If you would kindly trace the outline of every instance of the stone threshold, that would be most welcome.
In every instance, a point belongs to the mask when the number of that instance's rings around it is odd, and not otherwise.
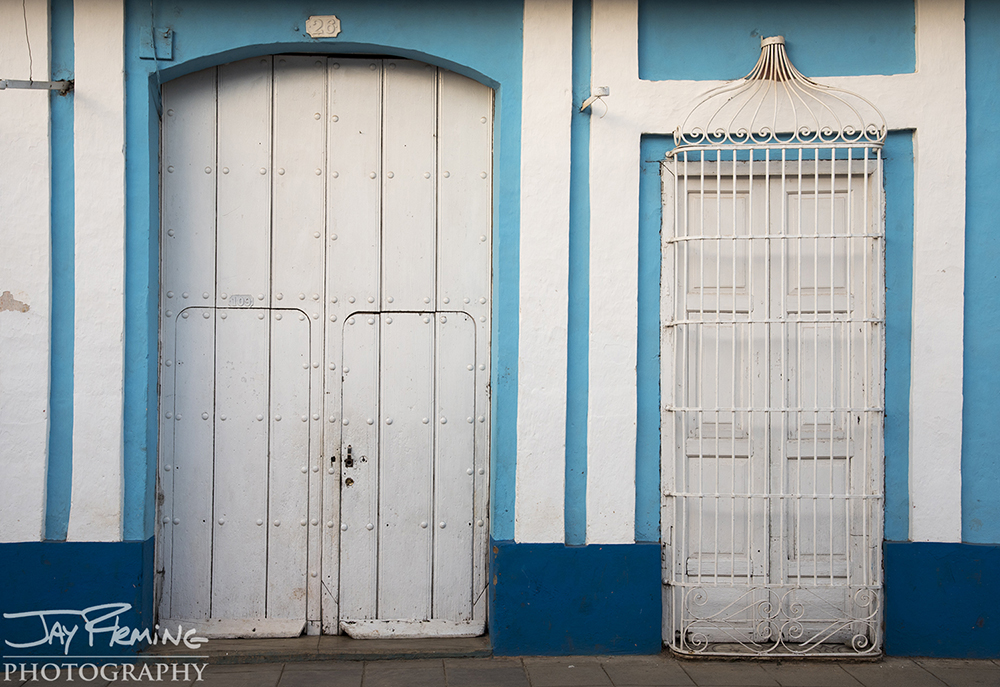
[[[154,661],[196,661],[218,665],[339,660],[356,661],[427,658],[433,659],[452,658],[478,658],[492,656],[492,648],[488,636],[465,638],[435,638],[353,639],[345,635],[303,636],[293,638],[263,639],[214,639],[202,644],[196,651],[184,646],[165,645],[150,646],[138,655],[140,660]]]

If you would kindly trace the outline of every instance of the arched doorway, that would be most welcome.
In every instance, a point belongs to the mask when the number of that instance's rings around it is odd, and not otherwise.
[[[179,78],[163,86],[161,246],[159,514],[160,623],[186,623],[211,636],[285,636],[307,631],[369,636],[476,635],[485,630],[490,356],[493,91],[467,78],[410,60],[279,55],[247,59]]]

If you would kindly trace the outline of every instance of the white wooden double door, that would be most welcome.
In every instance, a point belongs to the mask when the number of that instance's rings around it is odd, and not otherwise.
[[[663,364],[666,410],[663,420],[665,578],[674,582],[665,631],[669,641],[703,649],[706,642],[815,645],[856,640],[859,649],[876,634],[880,573],[882,450],[882,325],[881,178],[874,159],[859,160],[755,162],[677,162],[664,184],[664,333]]]
[[[184,623],[215,636],[287,636],[306,631],[370,636],[475,635],[485,630],[490,359],[493,90],[459,75],[408,60],[275,56],[248,59],[182,77],[163,86],[162,153],[159,508],[160,625]]]

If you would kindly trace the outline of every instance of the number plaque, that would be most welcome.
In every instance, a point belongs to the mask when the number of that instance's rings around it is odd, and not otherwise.
[[[308,34],[314,38],[335,37],[340,33],[341,29],[340,21],[336,16],[330,15],[324,16],[310,16],[306,22],[306,29]]]

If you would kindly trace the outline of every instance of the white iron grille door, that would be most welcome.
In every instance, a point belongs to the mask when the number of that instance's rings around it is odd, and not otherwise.
[[[882,495],[883,269],[883,214],[881,152],[879,147],[838,146],[758,149],[708,146],[677,151],[664,165],[663,288],[663,531],[666,590],[665,638],[676,651],[687,653],[874,653],[880,648]]]

